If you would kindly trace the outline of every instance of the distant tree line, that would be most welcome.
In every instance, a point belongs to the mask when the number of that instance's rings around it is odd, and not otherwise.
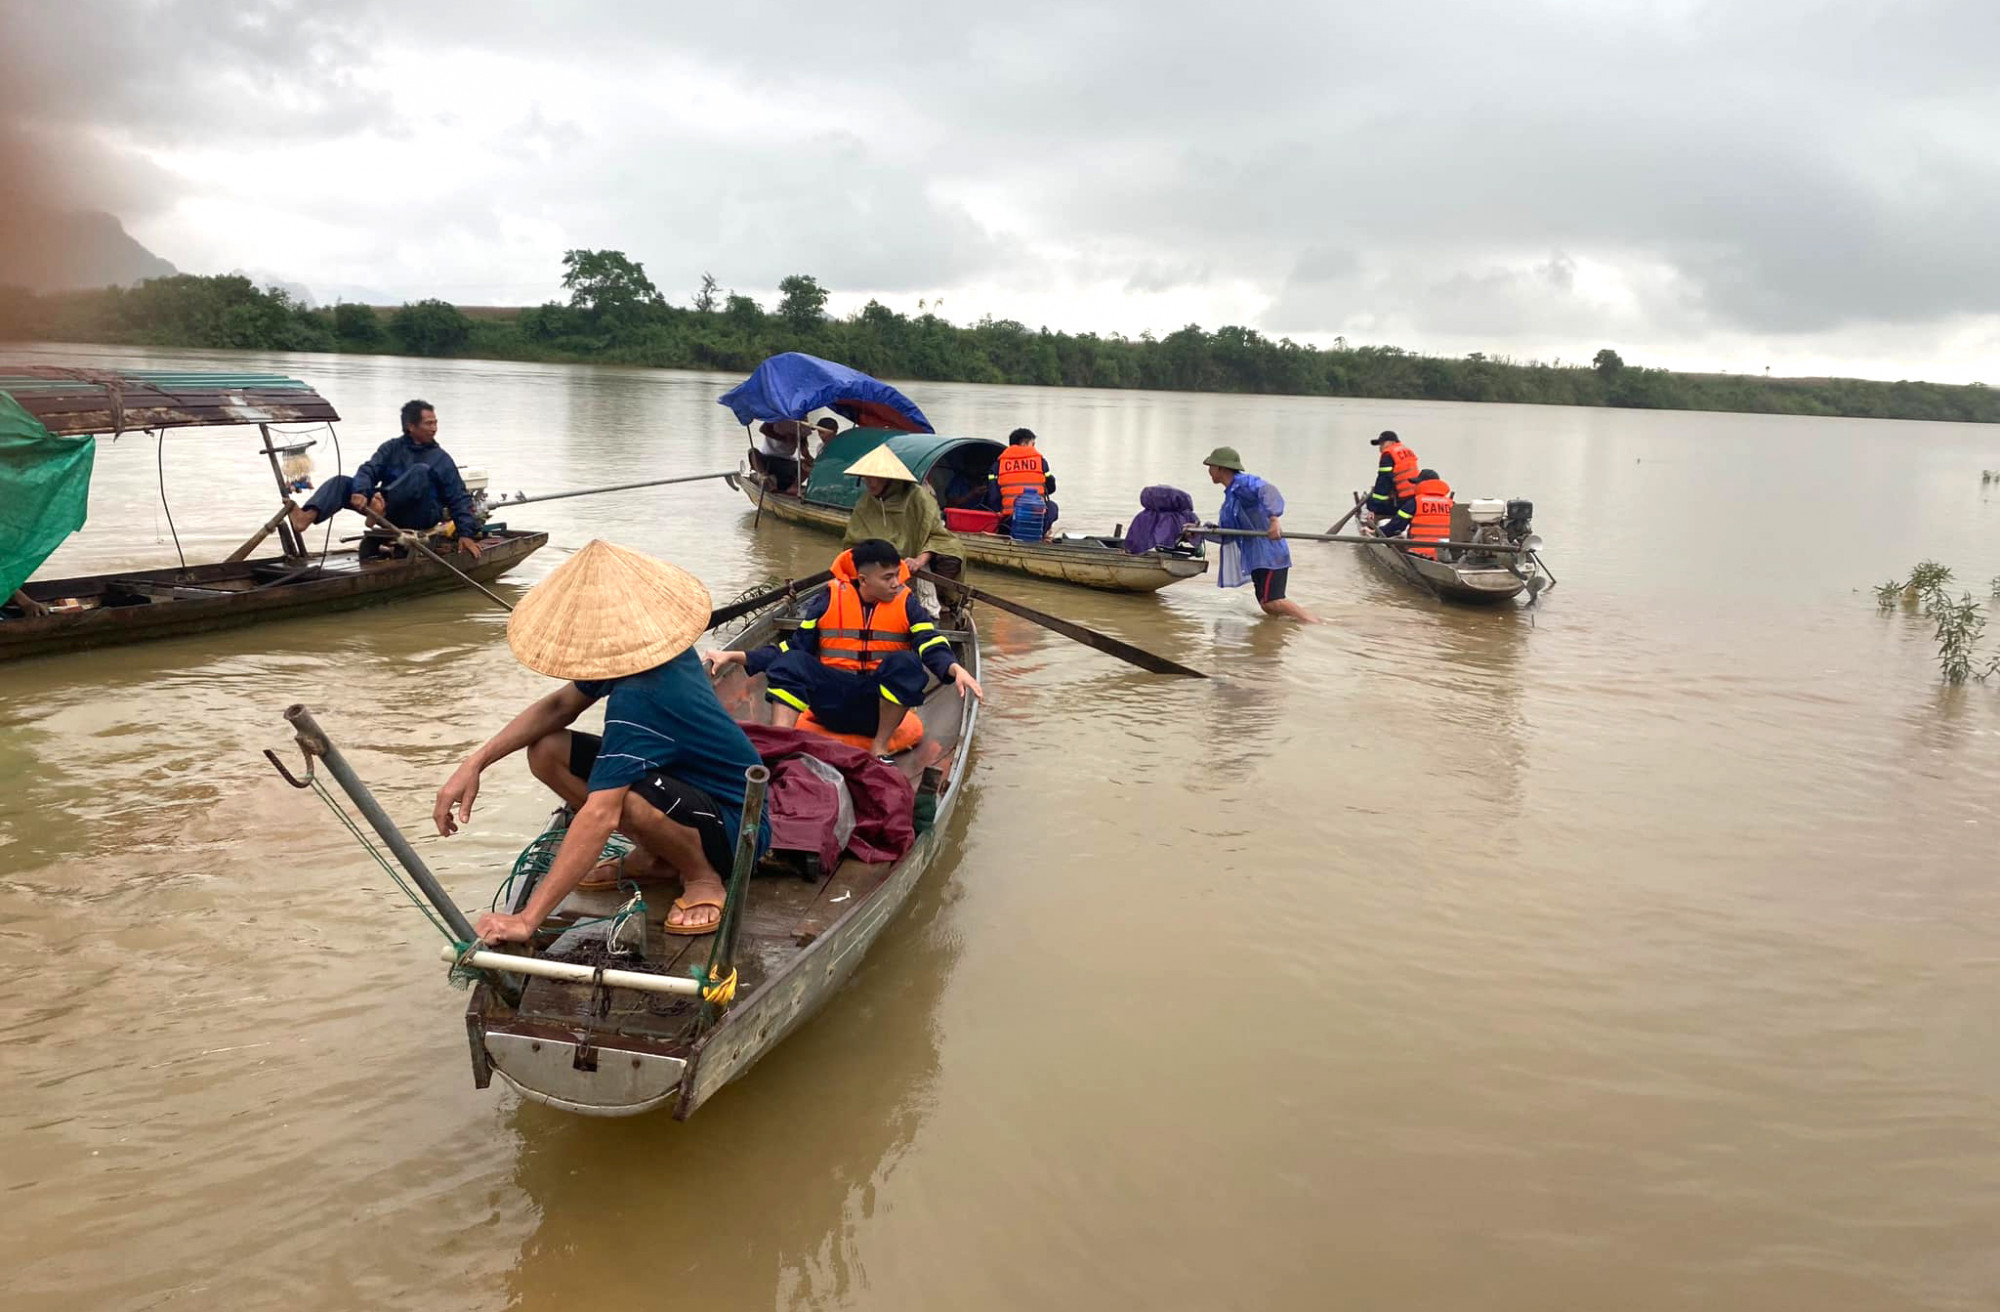
[[[310,309],[279,288],[260,288],[245,277],[178,275],[123,288],[42,296],[0,287],[0,339],[83,341],[156,346],[408,354],[744,371],[781,350],[802,350],[889,378],[1044,385],[1751,412],[2000,423],[2000,390],[1968,385],[1679,373],[1627,365],[1613,349],[1600,350],[1590,365],[1515,361],[1476,353],[1463,358],[1424,357],[1392,346],[1314,348],[1236,325],[1209,331],[1192,324],[1160,337],[1052,332],[989,316],[970,326],[955,326],[922,302],[914,318],[872,301],[845,319],[826,314],[827,290],[808,274],[787,277],[772,310],[706,276],[685,307],[668,302],[637,263],[616,250],[571,250],[563,256],[565,300],[517,310],[465,312],[444,300],[422,300],[385,312],[357,303]]]

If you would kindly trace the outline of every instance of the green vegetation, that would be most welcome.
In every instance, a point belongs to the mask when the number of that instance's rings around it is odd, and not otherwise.
[[[1981,605],[1967,592],[1954,600],[1946,590],[1954,575],[1950,568],[1934,561],[1923,561],[1914,568],[1907,580],[1892,580],[1873,589],[1879,606],[1885,613],[1902,605],[1920,607],[1922,615],[1933,622],[1941,675],[1948,684],[1962,684],[1970,678],[1984,682],[2000,669],[2000,655],[1989,661],[1983,670],[1973,670],[1978,648],[1988,620]],[[1992,596],[2000,597],[2000,577],[1991,581]]]
[[[772,353],[801,349],[888,378],[1117,388],[1528,403],[2000,423],[2000,389],[1924,383],[1689,374],[1629,365],[1611,348],[1599,350],[1589,365],[1419,356],[1391,346],[1315,348],[1234,325],[1208,331],[1192,324],[1161,337],[1058,333],[988,317],[971,326],[953,325],[930,308],[910,317],[872,301],[845,319],[826,315],[828,290],[807,274],[787,277],[773,312],[705,275],[685,307],[669,303],[637,263],[618,250],[571,250],[561,260],[568,299],[514,311],[466,313],[441,300],[423,300],[382,315],[366,305],[307,309],[278,289],[260,289],[241,276],[159,278],[125,289],[43,296],[0,288],[0,338],[197,347],[372,352],[550,361],[591,361],[746,372]]]

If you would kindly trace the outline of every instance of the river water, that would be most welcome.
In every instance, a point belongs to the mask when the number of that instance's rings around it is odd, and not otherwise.
[[[1135,599],[986,575],[990,585],[1218,674],[1205,684],[1150,677],[1003,614],[984,614],[989,705],[948,856],[842,994],[815,1021],[691,1120],[580,1121],[471,1084],[459,1008],[428,928],[309,796],[284,788],[258,753],[286,743],[281,708],[307,701],[413,835],[449,767],[548,683],[513,663],[491,604],[458,593],[341,616],[0,667],[0,1299],[9,1308],[760,1308],[1990,1308],[2000,1302],[2000,892],[1993,877],[2000,688],[1941,688],[1922,620],[1878,611],[1867,587],[1934,556],[1983,596],[2000,554],[1981,468],[2000,467],[2000,431],[1943,425],[1566,409],[918,385],[911,390],[945,432],[1039,431],[1072,529],[1129,519],[1144,483],[1177,482],[1215,513],[1199,457],[1225,441],[1285,491],[1294,528],[1330,524],[1374,465],[1366,437],[1394,426],[1464,494],[1531,497],[1559,584],[1534,612],[1445,610],[1379,576],[1348,548],[1296,543],[1291,595],[1330,623],[1295,627],[1206,579]],[[395,430],[395,406],[413,394],[435,402],[450,452],[529,493],[732,467],[743,442],[713,398],[734,379],[653,371],[371,358],[40,350],[39,359],[290,371],[337,403],[347,468]],[[222,556],[268,513],[271,480],[249,434],[225,430],[101,441],[91,521],[44,573],[173,563],[158,474],[189,558]],[[724,599],[763,580],[824,567],[832,539],[766,519],[718,482],[523,507],[553,543],[504,584],[518,592],[595,535],[676,560]],[[481,905],[549,805],[516,762],[492,770],[469,832],[417,844],[464,905]]]

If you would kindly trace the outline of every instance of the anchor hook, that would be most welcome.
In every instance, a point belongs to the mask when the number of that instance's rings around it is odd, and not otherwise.
[[[314,758],[310,753],[302,752],[307,766],[305,779],[301,780],[292,774],[276,753],[269,749],[264,749],[263,754],[282,777],[292,788],[303,790],[311,787],[314,775]]]

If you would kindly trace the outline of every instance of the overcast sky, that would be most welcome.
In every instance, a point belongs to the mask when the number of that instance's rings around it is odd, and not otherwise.
[[[684,303],[704,271],[763,300],[786,273],[815,274],[845,313],[872,296],[901,309],[942,297],[944,315],[1123,333],[1238,322],[1297,339],[1576,361],[1609,344],[1631,362],[1708,369],[2000,381],[2000,0],[1505,0],[1403,0],[1399,3],[1041,3],[528,3],[524,1],[2,0],[6,122],[33,144],[60,148],[60,175],[40,184],[114,211],[149,248],[190,272],[248,271],[305,285],[319,300],[442,297],[463,304],[530,304],[556,296],[565,247],[618,247],[641,261],[665,294]]]

